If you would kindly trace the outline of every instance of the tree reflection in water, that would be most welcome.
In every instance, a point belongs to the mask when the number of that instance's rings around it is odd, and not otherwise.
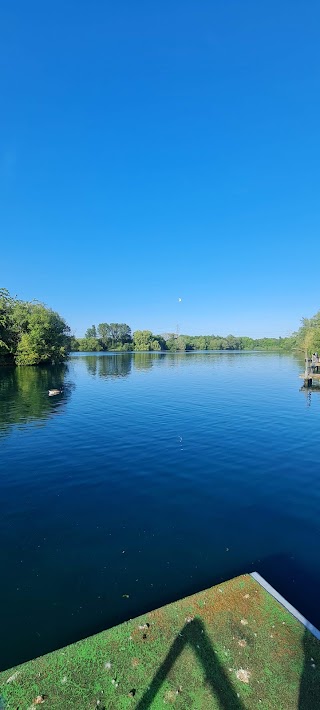
[[[23,425],[35,422],[40,423],[57,413],[70,397],[74,385],[66,381],[68,366],[64,364],[55,366],[7,367],[1,368],[0,373],[0,436],[8,432],[15,425]],[[63,388],[62,393],[55,397],[48,397],[48,390],[53,388]]]
[[[126,377],[131,373],[132,361],[132,355],[127,353],[105,354],[98,354],[81,356],[81,360],[85,362],[88,371],[93,377],[97,376],[102,378],[109,377]]]

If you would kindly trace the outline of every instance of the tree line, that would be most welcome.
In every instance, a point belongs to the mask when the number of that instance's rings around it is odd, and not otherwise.
[[[132,333],[130,327],[123,323],[102,323],[97,326],[93,325],[87,329],[84,338],[72,338],[72,350],[85,352],[114,351],[170,351],[174,352],[181,351],[206,350],[242,350],[246,349],[277,350],[291,350],[296,342],[294,336],[285,338],[269,338],[255,339],[247,337],[238,337],[231,335],[225,337],[217,335],[200,336],[180,335],[174,333],[154,334],[149,330],[137,330]]]
[[[132,333],[130,327],[124,323],[102,323],[97,326],[93,325],[86,330],[84,338],[72,338],[71,349],[74,351],[86,352],[111,351],[119,352],[132,351],[159,351],[167,349],[165,336],[159,335],[154,335],[150,330],[137,330]]]
[[[70,351],[94,352],[105,351],[138,351],[169,351],[173,352],[203,350],[275,350],[286,351],[295,350],[310,353],[320,351],[320,311],[310,318],[303,318],[300,329],[288,337],[254,339],[246,336],[238,337],[231,335],[226,336],[212,335],[195,336],[171,333],[161,334],[154,334],[149,330],[137,330],[132,333],[131,328],[125,323],[101,323],[97,326],[93,325],[87,329],[84,338],[75,338],[66,322],[59,314],[38,301],[23,301],[10,295],[6,289],[0,287],[0,364],[31,365],[61,363],[66,360]]]

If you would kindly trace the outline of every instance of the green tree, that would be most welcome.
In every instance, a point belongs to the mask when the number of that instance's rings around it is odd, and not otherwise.
[[[118,329],[117,332],[117,342],[121,342],[123,344],[132,340],[131,328],[125,323],[118,323],[120,324],[116,324]]]
[[[21,328],[19,341],[15,357],[15,360],[18,365],[33,365],[46,362],[51,363],[56,363],[63,362],[66,358],[68,354],[70,346],[69,332],[70,330],[65,321],[55,312],[47,308],[41,304],[30,304],[28,316],[23,309],[19,308],[19,315],[22,319],[22,325],[17,318],[16,323]]]
[[[126,342],[130,342],[131,338],[131,329],[127,324],[123,323],[109,323],[109,336],[111,340],[113,346],[121,343],[122,344]]]
[[[97,336],[97,332],[96,327],[97,326],[93,325],[87,329],[85,333],[85,338],[96,338]]]
[[[254,349],[254,341],[252,338],[245,336],[240,338],[241,344],[241,349],[246,349],[250,350]]]
[[[226,337],[226,349],[232,350],[236,350],[240,349],[240,340],[231,334]]]
[[[301,350],[306,351],[309,355],[315,352],[320,352],[320,310],[315,315],[310,318],[302,318],[302,324],[298,332],[295,336],[296,346]]]
[[[73,335],[71,336],[70,337],[70,351],[73,352],[78,352],[80,348],[80,340],[78,339]]]
[[[98,325],[98,334],[102,342],[105,349],[115,348],[117,346],[132,342],[131,331],[130,327],[124,323],[102,323]]]
[[[187,348],[187,340],[185,336],[181,335],[176,338],[176,349],[180,351],[185,351]]]
[[[176,352],[177,349],[176,338],[174,335],[175,334],[171,334],[169,338],[166,341],[166,349],[170,351],[171,352]]]
[[[12,315],[15,302],[6,289],[2,288],[0,290],[0,356],[9,357],[13,358],[16,342]]]
[[[109,325],[108,323],[100,323],[97,329],[98,335],[100,339],[104,349],[107,350],[111,344],[111,340],[110,336]]]
[[[192,342],[191,343],[192,349],[202,350],[206,350],[207,346],[207,341],[205,337],[203,336],[197,336],[199,337],[192,338]],[[185,348],[188,349],[190,348]]]
[[[138,330],[133,333],[133,340],[134,350],[139,351],[160,351],[166,347],[164,339],[160,336],[155,336],[151,331],[147,330]]]
[[[12,297],[6,289],[0,289],[0,354],[10,359],[18,365],[32,365],[46,362],[51,363],[59,363],[66,359],[70,346],[69,328],[63,318],[57,313],[38,302],[24,302]]]
[[[82,352],[98,352],[103,350],[102,344],[101,343],[99,339],[92,337],[86,337],[78,340],[79,346],[79,351]]]
[[[159,349],[163,351],[167,350],[167,347],[165,338],[161,335],[155,335],[154,338],[155,341],[157,341],[160,347],[156,347],[152,349],[158,350],[160,350]]]
[[[118,350],[122,352],[129,352],[133,350],[133,344],[132,339],[130,342],[126,342],[121,345],[117,347],[117,351]]]
[[[138,330],[133,333],[134,350],[141,351],[149,351],[152,349],[151,345],[154,339],[152,332],[148,330]]]

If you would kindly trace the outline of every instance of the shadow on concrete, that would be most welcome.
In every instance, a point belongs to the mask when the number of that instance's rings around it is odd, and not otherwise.
[[[186,623],[174,641],[165,659],[159,668],[153,679],[149,688],[136,706],[136,710],[148,710],[179,656],[187,645],[191,647],[197,659],[203,670],[206,685],[211,691],[217,702],[222,710],[245,710],[245,707],[238,697],[226,673],[218,659],[213,647],[206,633],[204,624],[200,619],[195,619],[190,623]]]

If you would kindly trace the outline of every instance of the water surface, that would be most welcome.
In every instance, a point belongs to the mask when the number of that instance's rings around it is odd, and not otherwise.
[[[1,669],[53,649],[239,573],[258,570],[305,615],[320,628],[319,596],[320,460],[320,392],[301,393],[298,375],[303,366],[295,356],[258,353],[209,353],[163,354],[74,354],[66,368],[3,368],[0,372],[0,409],[1,581],[0,590],[1,636],[0,665]],[[49,399],[48,389],[64,383],[63,394]]]

